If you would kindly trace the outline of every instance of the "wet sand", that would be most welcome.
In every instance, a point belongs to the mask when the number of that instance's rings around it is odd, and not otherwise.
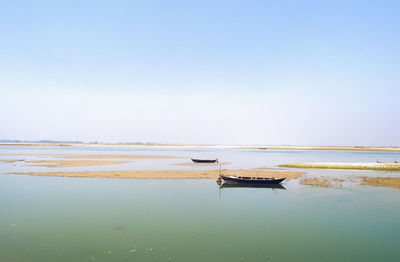
[[[387,187],[400,189],[400,178],[384,177],[358,177],[362,179],[361,185],[376,186]]]
[[[369,162],[363,163],[350,163],[352,162],[344,163],[331,163],[327,162],[325,163],[302,163],[284,164],[278,166],[280,167],[301,168],[305,168],[328,169],[337,169],[360,170],[367,170],[388,171],[400,171],[400,163],[367,163]]]
[[[31,160],[25,162],[30,164],[27,165],[30,166],[40,166],[52,168],[69,167],[79,167],[90,166],[109,165],[127,163],[130,161],[120,161],[100,160]]]
[[[215,179],[219,177],[219,170],[205,170],[199,171],[194,171],[94,171],[72,172],[36,172],[14,173],[9,173],[16,175],[50,176],[61,177],[76,177],[99,178],[114,178],[137,179]],[[286,177],[286,181],[298,178],[304,174],[303,172],[290,172],[266,171],[244,170],[222,170],[224,175],[250,176],[259,177],[268,177],[281,178]]]

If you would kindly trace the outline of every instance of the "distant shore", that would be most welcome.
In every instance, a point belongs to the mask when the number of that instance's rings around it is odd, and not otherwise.
[[[284,150],[330,150],[353,151],[389,151],[400,152],[400,147],[380,147],[358,146],[249,146],[227,145],[203,145],[181,144],[145,144],[103,143],[33,143],[7,143],[3,142],[5,143],[0,143],[0,146],[79,146],[96,147],[100,146],[121,147],[149,147],[172,148],[222,148],[248,149],[271,150],[275,149]]]

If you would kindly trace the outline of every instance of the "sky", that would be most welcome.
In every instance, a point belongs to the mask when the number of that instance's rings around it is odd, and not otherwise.
[[[297,0],[263,1],[176,1],[80,0],[38,1],[0,0],[0,139],[41,140],[78,140],[82,141],[176,143],[182,144],[293,145],[400,146],[400,1],[317,1]]]

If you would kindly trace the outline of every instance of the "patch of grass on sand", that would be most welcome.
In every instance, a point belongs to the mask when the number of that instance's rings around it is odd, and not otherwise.
[[[362,176],[364,177],[358,177],[362,179],[361,185],[375,186],[388,187],[400,189],[400,178],[386,177],[368,177]]]
[[[279,165],[279,167],[302,168],[306,168],[327,169],[337,169],[360,170],[366,170],[389,171],[400,171],[400,163],[354,163],[348,162],[350,163],[301,163],[285,164]]]
[[[300,184],[305,185],[317,186],[326,187],[333,187],[333,184],[326,178],[304,178],[299,181]]]
[[[7,163],[12,163],[22,161],[24,161],[24,159],[0,159],[0,162]]]

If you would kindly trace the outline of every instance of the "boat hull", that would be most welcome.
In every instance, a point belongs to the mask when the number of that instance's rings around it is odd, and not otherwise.
[[[277,179],[267,179],[251,177],[236,177],[220,175],[223,180],[229,182],[241,183],[246,184],[279,184],[285,180],[285,178]]]
[[[190,159],[195,163],[214,163],[218,162],[218,159]]]

